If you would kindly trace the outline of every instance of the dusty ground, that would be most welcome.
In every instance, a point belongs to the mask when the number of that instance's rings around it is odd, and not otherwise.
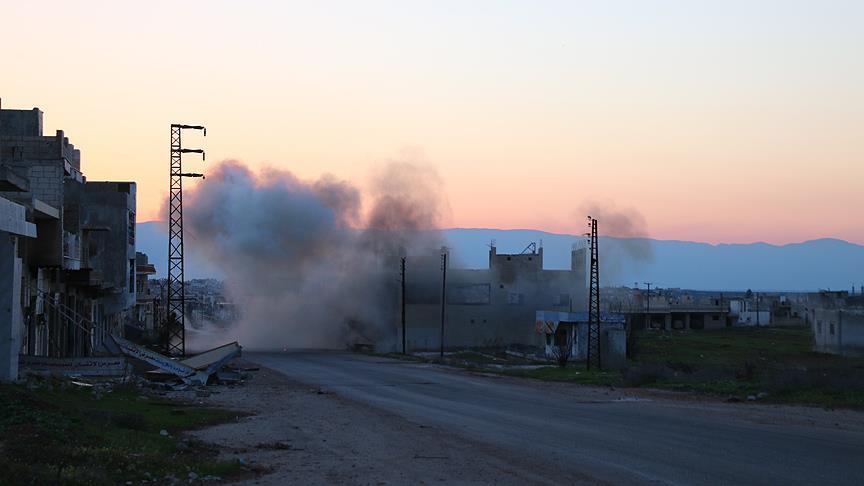
[[[192,399],[206,404],[250,412],[254,415],[230,423],[190,433],[196,437],[224,448],[223,458],[242,460],[251,470],[250,477],[238,482],[245,484],[515,484],[598,483],[598,477],[583,475],[583,469],[570,461],[531,453],[537,445],[526,439],[524,454],[518,455],[513,450],[478,442],[452,427],[448,430],[402,418],[400,405],[389,404],[396,412],[383,410],[342,395],[350,395],[345,387],[364,386],[346,381],[330,369],[325,374],[336,384],[317,389],[289,379],[283,374],[261,367],[245,385],[233,387],[207,387],[212,394],[200,398],[195,391],[171,393],[179,398]],[[864,413],[851,411],[743,403],[732,404],[709,400],[690,394],[655,390],[565,385],[489,374],[481,378],[482,382],[505,384],[531,389],[539,396],[559,396],[572,405],[639,400],[647,402],[645,406],[661,405],[666,410],[680,409],[681,416],[690,418],[722,416],[733,424],[779,427],[792,431],[804,428],[864,433]],[[466,377],[482,375],[463,370],[431,365],[437,373]],[[358,356],[355,365],[378,359]],[[385,397],[389,392],[374,393],[378,396]],[[240,363],[245,366],[259,366],[251,363]]]
[[[546,484],[578,481],[572,475],[533,464],[504,451],[457,437],[433,427],[408,421],[386,412],[290,381],[285,376],[261,367],[244,386],[214,387],[211,396],[198,397],[194,391],[171,393],[179,398],[192,399],[211,406],[221,406],[256,414],[234,422],[193,432],[192,436],[224,447],[223,457],[241,459],[254,471],[256,477],[238,482],[246,484],[434,484],[443,482],[449,484]]]

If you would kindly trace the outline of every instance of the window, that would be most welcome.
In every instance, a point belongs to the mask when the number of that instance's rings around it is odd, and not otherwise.
[[[822,331],[822,322],[821,320],[817,320],[817,332],[821,333]]]
[[[833,322],[829,324],[829,331],[831,335],[834,335],[835,333],[835,326]]]
[[[135,293],[135,258],[129,260],[129,288],[128,293]]]
[[[719,316],[717,315],[712,315],[712,319],[713,321],[717,321],[719,320]]]
[[[129,211],[128,218],[128,231],[129,245],[134,247],[135,243],[135,211]]]
[[[508,292],[508,305],[520,305],[524,303],[524,294],[516,292]]]

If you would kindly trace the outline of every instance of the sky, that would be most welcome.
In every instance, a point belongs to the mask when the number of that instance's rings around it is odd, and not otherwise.
[[[185,138],[190,145],[200,142],[207,151],[207,163],[185,158],[187,170],[204,172],[215,161],[234,157],[256,168],[279,167],[308,180],[330,173],[364,187],[373,172],[389,160],[413,159],[435,165],[444,182],[450,205],[443,224],[454,227],[527,228],[566,233],[583,233],[586,203],[641,213],[648,237],[714,242],[793,242],[829,236],[864,244],[864,212],[858,211],[864,167],[864,1],[448,1],[308,1],[64,2],[0,0],[0,96],[4,108],[41,108],[45,113],[46,134],[61,128],[82,151],[82,167],[89,180],[135,180],[138,184],[138,221],[157,219],[168,188],[169,123],[206,124],[207,139]]]

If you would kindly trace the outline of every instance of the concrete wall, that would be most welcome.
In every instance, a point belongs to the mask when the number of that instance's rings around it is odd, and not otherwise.
[[[534,332],[535,311],[539,309],[568,311],[572,307],[575,311],[586,310],[587,304],[585,266],[577,261],[573,266],[576,270],[544,270],[542,252],[514,255],[498,255],[494,248],[490,251],[490,269],[470,269],[448,268],[444,347],[473,347],[502,346],[515,344],[543,346],[543,337]],[[441,276],[440,259],[436,257],[408,257],[406,264],[406,284],[408,296],[406,310],[408,349],[437,349],[440,345],[441,313]],[[579,250],[570,255],[574,260],[585,259],[585,250]]]
[[[607,370],[620,369],[626,366],[626,331],[623,323],[615,323],[605,322],[601,324],[600,341],[600,357],[601,367]],[[563,330],[572,344],[571,361],[578,362],[586,360],[588,351],[588,322],[559,322],[555,324]],[[546,358],[554,359],[556,350],[554,342],[555,334],[542,334]],[[556,327],[556,333],[560,331]]]
[[[42,136],[43,130],[43,114],[37,107],[29,110],[22,110],[4,109],[0,110],[0,133],[12,136]]]
[[[812,314],[810,321],[814,337],[814,351],[849,356],[864,356],[864,309],[849,309],[817,308],[811,310]]]
[[[18,373],[18,359],[20,344],[22,324],[21,293],[21,261],[18,257],[17,244],[17,236],[4,231],[0,231],[0,381],[9,381],[17,379]]]
[[[77,195],[80,206],[81,227],[87,231],[89,227],[85,250],[90,267],[98,270],[102,278],[102,288],[115,291],[103,299],[104,313],[110,314],[131,309],[134,305],[136,300],[134,277],[136,262],[135,239],[136,184],[132,182],[88,182],[82,186],[83,192]]]

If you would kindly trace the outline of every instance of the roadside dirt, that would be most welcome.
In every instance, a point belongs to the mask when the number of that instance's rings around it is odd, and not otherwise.
[[[290,380],[278,373],[262,367],[241,387],[213,387],[210,396],[200,397],[195,391],[171,392],[172,396],[212,406],[224,407],[255,414],[238,421],[188,433],[194,437],[219,446],[225,459],[242,461],[257,475],[236,483],[269,485],[294,484],[489,484],[551,484],[589,482],[589,478],[572,477],[572,473],[533,463],[507,452],[461,438],[433,427],[408,421],[395,415]]]
[[[224,407],[253,414],[238,421],[192,432],[188,435],[221,447],[223,459],[242,461],[251,471],[252,477],[234,484],[434,484],[562,484],[597,483],[593,478],[574,476],[572,469],[565,471],[552,466],[555,461],[535,462],[510,452],[463,438],[452,432],[407,420],[395,414],[290,380],[281,373],[262,367],[244,385],[231,387],[209,387],[203,397],[196,391],[171,392],[172,396],[210,406]],[[659,390],[600,387],[547,382],[474,372],[492,380],[514,381],[543,393],[564,395],[572,403],[606,403],[617,400],[663,402],[664,406],[680,408],[683,415],[727,415],[739,421],[789,427],[805,426],[835,429],[864,430],[864,412],[750,403],[722,403],[692,394]],[[439,372],[472,373],[465,370],[436,366]],[[241,366],[258,366],[241,362]]]

